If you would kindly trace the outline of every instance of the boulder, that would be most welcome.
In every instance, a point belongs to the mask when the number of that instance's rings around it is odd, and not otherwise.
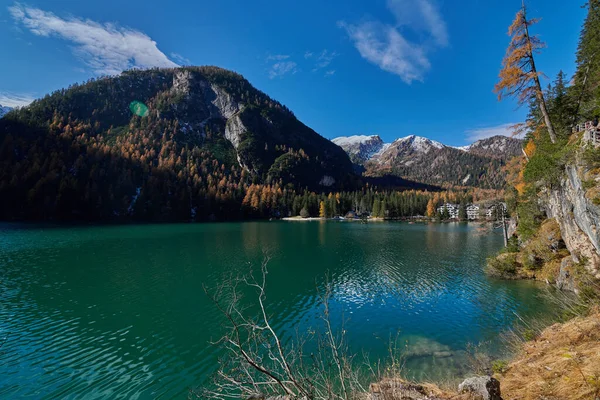
[[[480,396],[484,400],[501,400],[500,383],[497,379],[489,376],[480,376],[466,379],[459,385],[458,389],[460,393],[468,393]]]
[[[383,381],[376,383],[371,383],[369,393],[366,398],[368,400],[437,400],[442,400],[435,395],[430,393],[423,385],[414,384],[398,379],[384,379]]]

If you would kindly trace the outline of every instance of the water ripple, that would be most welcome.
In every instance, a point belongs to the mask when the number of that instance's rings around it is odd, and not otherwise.
[[[130,399],[185,398],[188,388],[203,384],[215,370],[220,352],[208,342],[221,336],[221,318],[202,290],[202,285],[215,286],[224,276],[247,271],[248,262],[258,266],[266,249],[272,257],[268,280],[268,305],[273,324],[286,340],[320,327],[321,305],[319,298],[327,276],[333,286],[331,305],[334,326],[346,328],[352,349],[380,357],[385,355],[389,338],[399,332],[403,341],[409,344],[407,366],[414,377],[440,379],[463,373],[466,343],[497,339],[497,329],[513,322],[515,311],[525,318],[546,308],[535,287],[527,283],[492,282],[482,274],[483,261],[500,247],[502,238],[495,234],[485,236],[464,225],[350,224],[320,224],[250,223],[246,224],[113,226],[80,228],[0,226],[0,339],[7,338],[0,350],[0,398]]]

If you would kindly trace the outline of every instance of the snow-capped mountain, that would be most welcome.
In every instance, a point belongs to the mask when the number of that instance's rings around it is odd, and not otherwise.
[[[337,138],[332,140],[347,152],[354,163],[364,166],[367,175],[380,175],[391,174],[429,184],[444,185],[474,186],[490,188],[501,188],[504,184],[504,173],[501,168],[507,160],[521,154],[522,140],[501,136],[496,136],[478,141],[468,146],[458,147],[447,146],[439,142],[423,137],[412,135],[398,139],[391,143],[384,143],[379,136],[372,136],[354,136]]]
[[[445,147],[443,144],[423,137],[412,135],[395,140],[393,143],[384,143],[378,135],[357,135],[346,137],[340,137],[332,139],[332,142],[336,144],[346,151],[354,163],[363,165],[365,162],[378,159],[392,149],[402,148],[404,151],[423,152],[427,153],[432,149],[440,149]]]
[[[390,167],[396,164],[410,165],[414,163],[416,158],[420,158],[438,150],[446,148],[442,143],[418,136],[412,135],[395,140],[383,151],[373,157],[370,161],[377,165]]]
[[[522,142],[521,140],[504,136],[495,136],[493,137],[479,140],[470,145],[461,147],[457,147],[457,149],[482,156],[497,158],[509,158],[521,154]]]
[[[356,164],[362,164],[370,159],[380,152],[381,152],[385,145],[386,145],[378,135],[355,135],[355,136],[332,138],[332,142],[341,147],[349,156],[352,161]]]
[[[12,110],[12,108],[7,106],[4,106],[0,105],[0,118],[1,118],[10,111]]]

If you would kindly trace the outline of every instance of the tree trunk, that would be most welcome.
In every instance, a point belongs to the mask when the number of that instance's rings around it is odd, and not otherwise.
[[[543,91],[542,93],[539,80],[536,76],[536,82],[538,89],[538,94],[540,106],[540,109],[543,115],[545,123],[547,127],[551,141],[552,143],[556,143],[556,135],[548,113],[545,100],[543,96]],[[535,66],[534,71],[535,73]]]
[[[549,115],[544,97],[536,67],[533,52],[533,48],[531,44],[531,40],[529,32],[524,1],[523,2],[522,8],[523,12],[523,21],[525,28],[525,35],[529,49],[529,56],[531,63],[531,69],[535,77],[534,79],[536,86],[537,96],[541,112],[542,112],[549,134],[552,143],[556,143],[556,135],[551,121]]]
[[[504,242],[504,246],[507,247],[508,247],[508,235],[506,222],[504,209],[502,205],[500,205],[500,207],[502,210],[502,225]]]

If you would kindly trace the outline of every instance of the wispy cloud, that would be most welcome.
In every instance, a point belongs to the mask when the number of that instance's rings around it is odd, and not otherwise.
[[[265,63],[269,65],[268,72],[270,78],[272,79],[295,74],[303,70],[312,70],[313,73],[321,70],[325,70],[324,76],[332,76],[335,72],[330,65],[339,54],[335,51],[330,51],[326,49],[319,52],[305,51],[303,56],[286,54],[268,54],[265,59]]]
[[[171,58],[177,62],[178,64],[185,65],[191,65],[191,61],[187,58],[179,54],[180,53],[171,52],[170,54]]]
[[[430,0],[388,0],[387,3],[388,8],[393,14],[395,18],[397,27],[405,27],[415,32],[423,35],[422,41],[432,40],[438,45],[443,47],[449,45],[449,39],[446,24],[435,4]]]
[[[73,51],[76,56],[97,74],[104,74],[113,75],[132,68],[171,67],[178,66],[157,48],[157,44],[147,35],[139,31],[121,27],[111,23],[101,24],[88,19],[84,20],[76,17],[62,18],[52,13],[36,8],[29,7],[16,3],[8,9],[14,20],[36,35],[46,37],[53,36],[73,43]]]
[[[20,94],[9,92],[0,92],[0,105],[5,106],[12,107],[16,107],[25,106],[31,103],[35,98],[35,97],[29,94]]]
[[[267,56],[266,60],[267,62],[274,61],[279,61],[286,60],[290,58],[290,55],[281,54],[271,55],[271,54]]]
[[[448,45],[449,41],[446,25],[436,5],[430,0],[388,0],[387,5],[395,20],[395,24],[389,24],[370,19],[354,24],[343,21],[338,22],[338,26],[344,29],[362,57],[386,71],[398,75],[405,82],[409,84],[415,81],[423,81],[426,73],[430,70],[431,66],[428,55],[435,50]]]
[[[288,74],[295,74],[298,70],[296,62],[290,61],[281,61],[275,63],[270,67],[269,72],[269,77],[272,79],[284,76]]]
[[[466,139],[470,142],[472,142],[499,135],[503,136],[514,137],[514,127],[517,123],[508,123],[495,126],[473,129],[466,131]]]
[[[336,51],[330,52],[326,49],[321,52],[317,58],[315,66],[313,69],[313,72],[317,71],[324,68],[328,67],[331,63],[339,54]]]

